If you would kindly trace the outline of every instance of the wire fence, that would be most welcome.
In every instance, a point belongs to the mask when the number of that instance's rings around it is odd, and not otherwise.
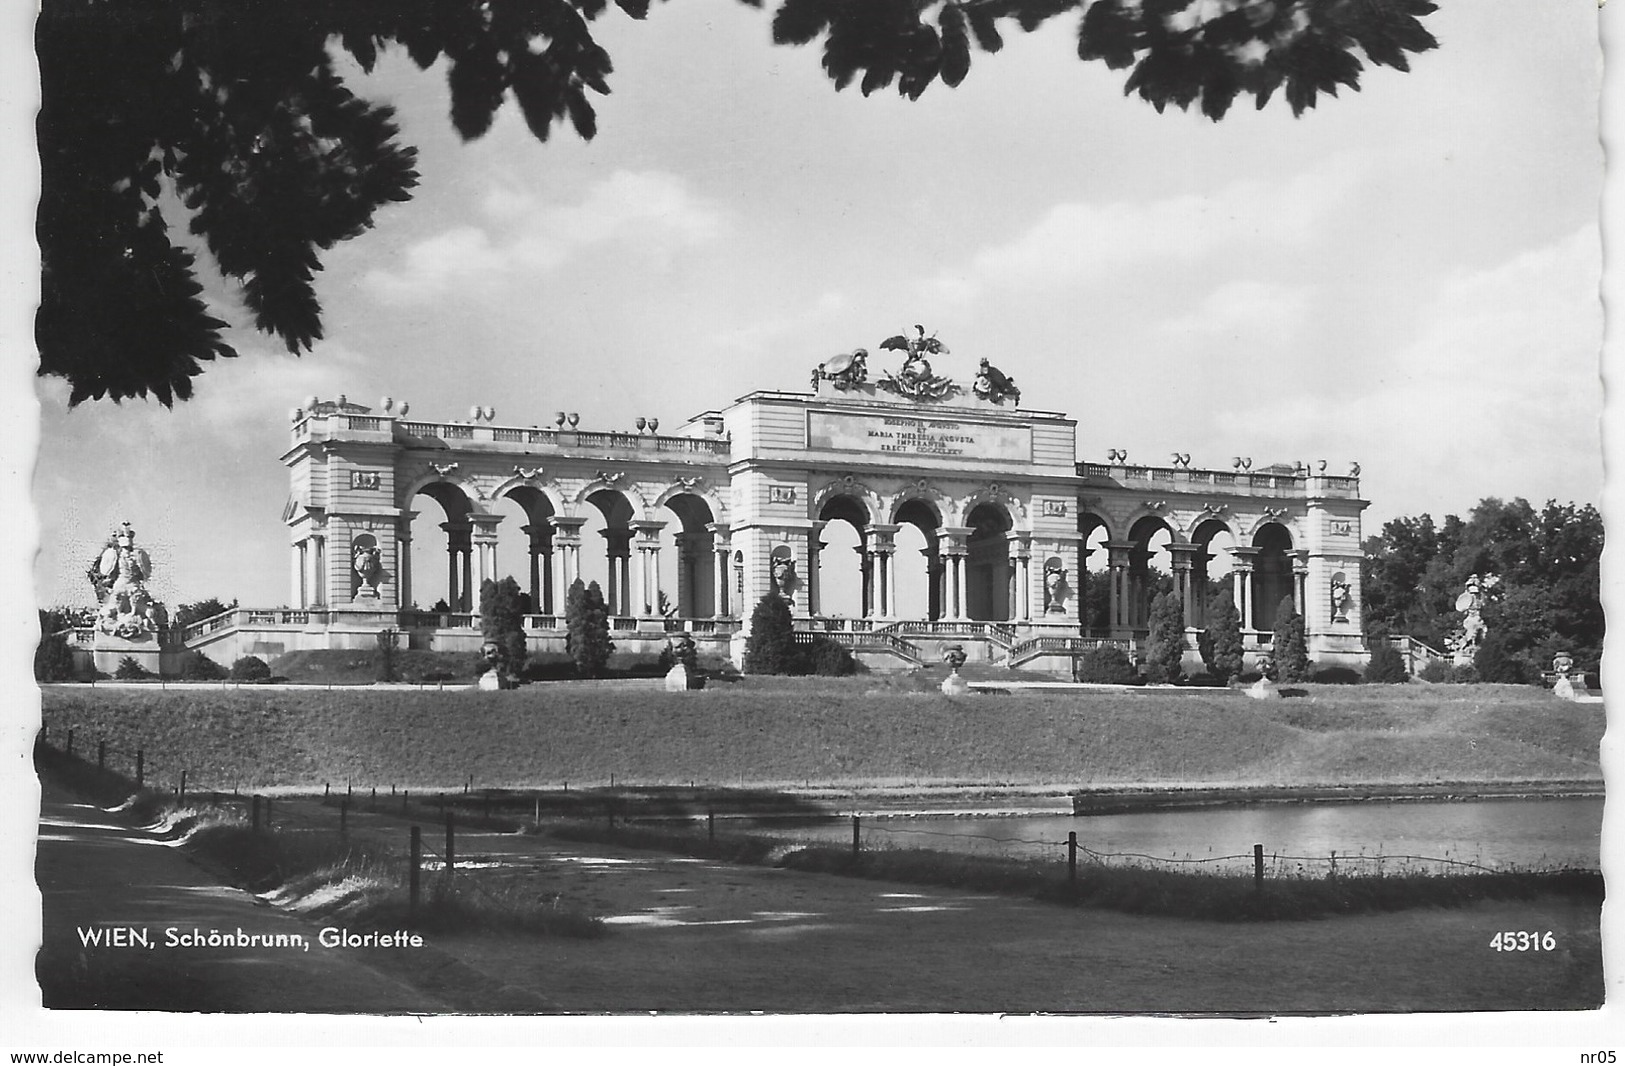
[[[466,821],[484,829],[510,829],[542,821],[542,796],[559,790],[476,789],[470,774],[458,789],[416,792],[390,785],[387,797],[374,784],[359,793],[351,782],[340,793],[325,784],[319,805],[245,793],[235,784],[228,796],[216,775],[200,778],[189,769],[187,754],[169,747],[155,762],[141,745],[115,744],[99,737],[92,740],[73,727],[42,728],[39,743],[127,778],[135,785],[236,809],[254,825],[293,831],[347,831],[352,814],[381,814],[398,818],[448,820],[459,806]],[[1229,873],[1250,865],[1255,878],[1307,876],[1312,872],[1386,873],[1396,867],[1407,872],[1453,870],[1500,873],[1521,868],[1511,864],[1494,865],[1435,855],[1360,851],[1314,855],[1267,852],[1257,842],[1249,852],[1196,857],[1094,849],[1079,841],[1074,831],[1066,840],[876,824],[874,819],[851,815],[853,852],[898,840],[948,842],[950,851],[972,851],[981,843],[1005,848],[1008,857],[1038,858],[1064,850],[1070,869],[1080,857],[1097,865],[1141,866],[1159,869],[1200,869]],[[639,812],[623,810],[617,797],[606,797],[602,806],[611,826]],[[688,781],[695,798],[727,788]],[[716,839],[716,810],[704,814],[708,836]],[[766,828],[759,835],[792,841],[799,838]],[[810,812],[805,816],[834,821],[843,816]],[[1016,848],[1035,849],[1035,856],[1008,855]],[[804,838],[808,844],[830,842],[816,835]]]

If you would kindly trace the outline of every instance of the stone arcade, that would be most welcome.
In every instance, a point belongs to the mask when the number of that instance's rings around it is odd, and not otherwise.
[[[809,392],[754,392],[665,434],[642,418],[637,432],[591,431],[561,412],[547,426],[500,424],[489,407],[459,421],[425,421],[387,397],[375,410],[346,400],[310,400],[293,411],[289,450],[290,609],[242,610],[191,627],[180,638],[219,659],[308,648],[373,647],[379,630],[400,629],[405,647],[476,650],[478,583],[496,577],[499,538],[518,537],[528,564],[514,575],[531,600],[526,629],[531,649],[562,651],[564,590],[590,569],[601,576],[618,650],[654,653],[674,630],[691,633],[703,653],[741,659],[750,609],[772,588],[789,597],[799,631],[837,639],[876,670],[937,662],[946,643],[962,644],[971,659],[1069,675],[1073,657],[1105,640],[1127,644],[1145,635],[1154,555],[1183,599],[1192,666],[1208,581],[1229,579],[1250,650],[1268,642],[1278,602],[1290,594],[1305,617],[1311,656],[1322,665],[1360,665],[1367,658],[1360,623],[1361,510],[1357,465],[1348,476],[1328,474],[1325,462],[1256,468],[1238,456],[1227,469],[1196,469],[1179,453],[1169,465],[1145,465],[1112,448],[1103,462],[1077,461],[1074,418],[1022,406],[1015,382],[984,360],[969,383],[936,375],[926,357],[947,351],[921,332],[883,345],[904,352],[904,366],[871,382],[864,350],[821,363]],[[445,530],[445,611],[419,609],[410,539],[419,514]],[[1105,624],[1087,628],[1084,594],[1101,598]]]

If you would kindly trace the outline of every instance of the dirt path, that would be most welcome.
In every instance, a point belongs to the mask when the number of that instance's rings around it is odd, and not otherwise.
[[[155,833],[120,824],[118,817],[76,800],[57,786],[45,782],[35,871],[42,895],[43,945],[36,964],[45,1007],[299,1013],[432,1013],[454,1009],[452,1002],[369,966],[364,952],[324,948],[315,943],[319,927],[274,910],[244,891],[226,886],[190,860],[184,851]],[[303,938],[310,949],[168,946],[168,929],[187,936],[196,930]],[[117,929],[120,941],[139,931],[151,946],[109,946],[105,939]],[[87,946],[80,934],[99,933],[104,943]]]

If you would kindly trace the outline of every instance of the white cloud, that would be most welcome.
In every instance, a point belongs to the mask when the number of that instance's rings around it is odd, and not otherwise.
[[[822,292],[806,310],[734,326],[711,337],[709,342],[718,347],[756,356],[770,347],[773,341],[804,334],[814,327],[828,323],[846,311],[847,301],[842,293],[833,290]]]
[[[1324,215],[1347,198],[1358,182],[1358,171],[1349,157],[1340,157],[1284,183],[1248,181],[1235,182],[1208,194],[1185,194],[1149,202],[1063,203],[1052,206],[1036,224],[1010,241],[978,251],[967,264],[946,270],[924,284],[931,298],[960,302],[998,287],[1038,292],[1068,290],[1139,264],[1174,261],[1191,263],[1222,252],[1233,257],[1239,249],[1301,244],[1312,240]]]
[[[588,189],[579,203],[566,206],[548,203],[542,196],[507,185],[494,184],[482,199],[483,222],[444,230],[408,248],[398,268],[370,270],[363,280],[385,302],[406,304],[472,281],[483,287],[521,276],[554,270],[585,249],[617,242],[627,244],[639,260],[667,261],[681,249],[711,242],[724,230],[727,221],[720,209],[691,193],[679,177],[666,173],[618,171]]]
[[[1223,338],[1237,339],[1260,335],[1279,336],[1296,334],[1307,319],[1312,293],[1307,287],[1252,281],[1239,281],[1225,284],[1215,289],[1184,314],[1162,321],[1157,328],[1170,337],[1188,337],[1196,339]]]
[[[1392,352],[1375,352],[1328,390],[1294,397],[1257,393],[1257,403],[1228,407],[1216,422],[1224,437],[1255,440],[1260,449],[1322,450],[1333,447],[1344,458],[1360,458],[1367,481],[1364,487],[1383,515],[1462,510],[1487,495],[1596,501],[1602,474],[1598,419],[1604,405],[1598,364],[1603,319],[1597,289],[1601,263],[1598,233],[1588,226],[1555,243],[1519,255],[1483,271],[1447,279],[1424,310],[1421,330],[1412,342]]]
[[[184,415],[204,423],[209,431],[222,434],[222,446],[228,446],[240,434],[232,427],[286,424],[286,412],[309,395],[330,399],[368,378],[366,357],[339,342],[320,342],[314,350],[298,358],[262,345],[239,345],[240,357],[215,364],[198,379],[194,398],[185,404]],[[370,405],[376,403],[376,398],[351,395],[353,401]]]

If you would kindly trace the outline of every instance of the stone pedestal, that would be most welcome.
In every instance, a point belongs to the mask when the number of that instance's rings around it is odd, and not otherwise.
[[[480,690],[500,690],[506,687],[503,683],[499,672],[495,670],[489,670],[479,676],[477,686]]]
[[[943,694],[949,696],[963,696],[969,693],[968,682],[955,671],[945,677],[940,687]]]
[[[173,676],[179,673],[180,661],[184,648],[162,648],[154,637],[138,640],[129,640],[98,632],[93,645],[93,659],[96,670],[113,676],[124,658],[132,658],[153,676]]]

